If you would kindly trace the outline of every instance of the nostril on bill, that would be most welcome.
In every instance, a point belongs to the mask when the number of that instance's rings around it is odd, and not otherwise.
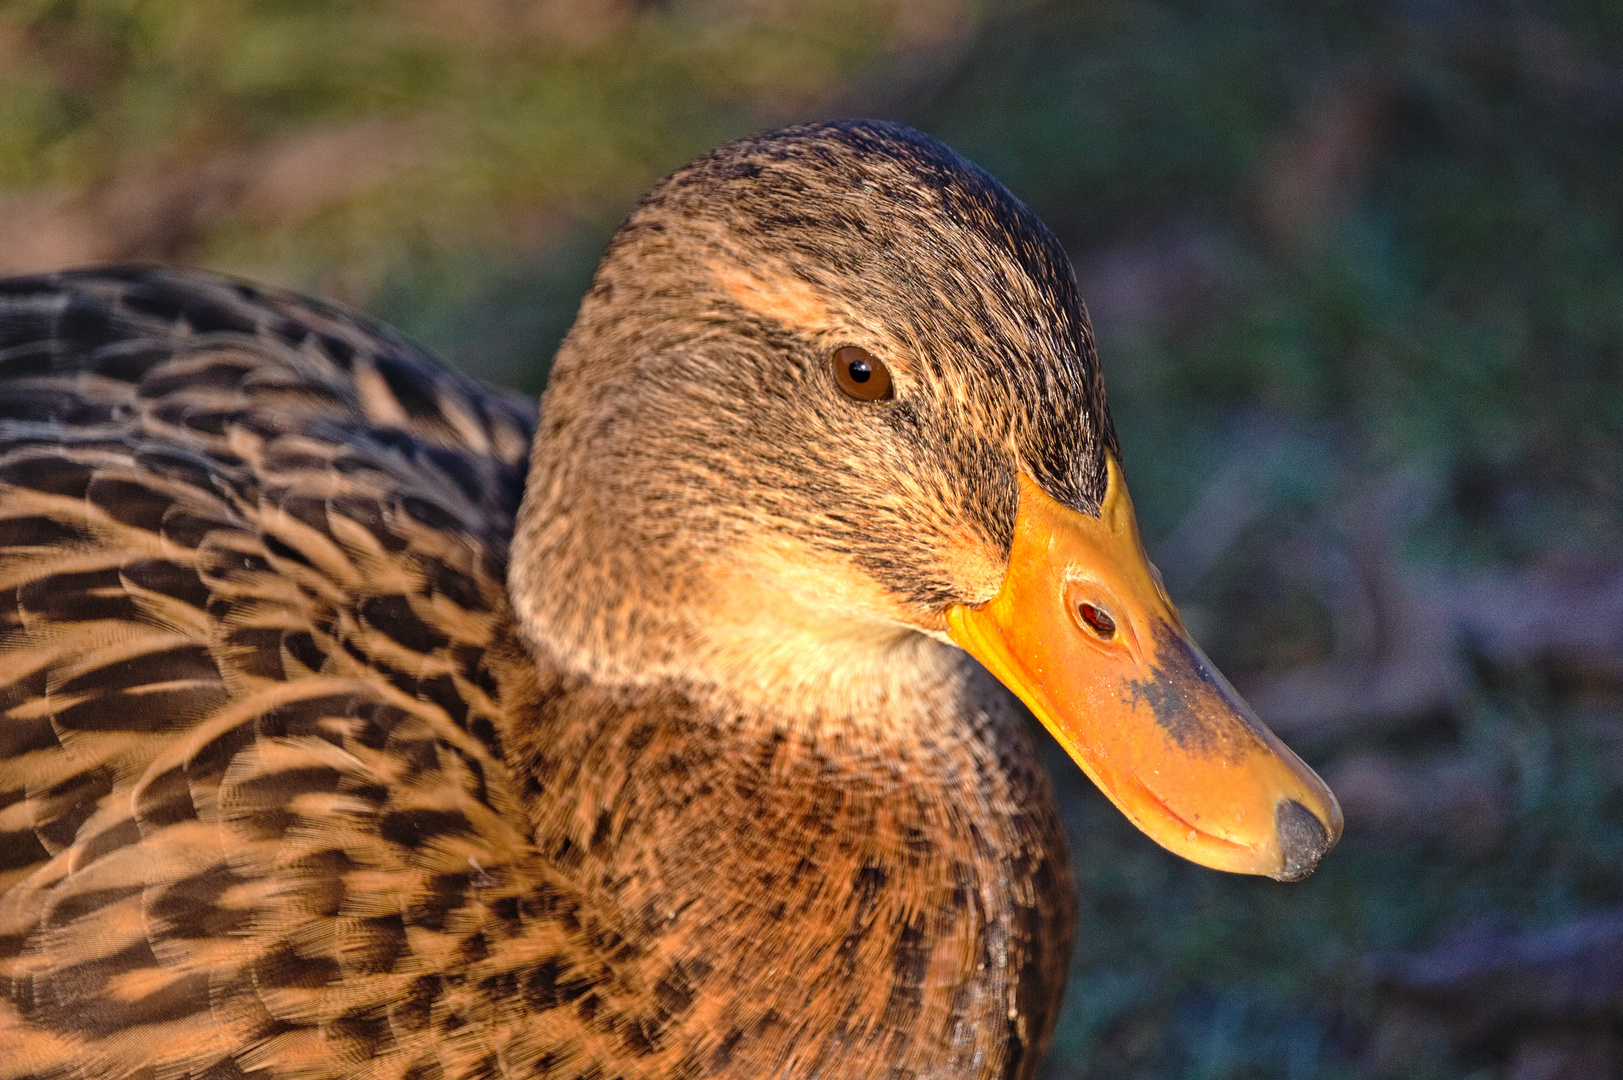
[[[1312,812],[1296,801],[1285,799],[1276,806],[1276,828],[1283,854],[1281,869],[1271,876],[1280,881],[1297,881],[1311,874],[1330,845],[1325,827]]]

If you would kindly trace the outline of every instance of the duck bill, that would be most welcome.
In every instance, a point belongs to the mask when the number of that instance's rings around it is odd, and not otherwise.
[[[1022,699],[1086,773],[1133,823],[1164,847],[1201,865],[1292,881],[1307,876],[1342,833],[1342,815],[1336,799],[1319,777],[1267,729],[1190,638],[1144,551],[1118,463],[1110,458],[1106,495],[1098,518],[1065,507],[1021,474],[1018,511],[1008,571],[997,595],[980,607],[954,606],[947,614],[950,636]]]

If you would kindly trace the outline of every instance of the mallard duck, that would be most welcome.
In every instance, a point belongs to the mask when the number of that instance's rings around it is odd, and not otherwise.
[[[1293,880],[1310,872],[1342,828],[1330,791],[1262,726],[1189,640],[1138,539],[1089,325],[1065,252],[1037,218],[986,174],[928,136],[885,122],[839,122],[751,137],[698,158],[645,196],[613,238],[554,367],[536,425],[532,404],[444,369],[387,327],[339,307],[202,273],[161,269],[82,270],[0,283],[0,1077],[183,1078],[1031,1077],[1053,1026],[1074,935],[1073,886],[1057,810],[1012,694],[1018,696],[1115,803],[1157,842],[1208,866]]]

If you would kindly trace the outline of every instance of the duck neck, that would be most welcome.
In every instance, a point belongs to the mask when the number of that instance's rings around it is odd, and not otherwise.
[[[800,730],[865,728],[882,741],[887,727],[899,736],[932,716],[956,716],[971,660],[945,637],[940,611],[901,600],[875,582],[849,555],[788,534],[775,523],[735,520],[719,509],[700,524],[694,499],[685,500],[680,525],[649,526],[661,519],[655,511],[617,512],[612,507],[647,499],[647,492],[595,487],[573,480],[574,458],[550,462],[539,452],[514,550],[510,582],[514,611],[525,638],[564,677],[630,694],[672,687],[719,710],[760,717]],[[566,481],[548,485],[547,477],[562,473]]]
[[[960,664],[932,694],[910,700],[911,724],[856,722],[849,717],[781,718],[675,682],[610,688],[561,672],[542,649],[535,691],[504,738],[521,772],[540,857],[568,877],[591,910],[617,912],[621,979],[663,989],[660,1047],[707,1045],[712,1075],[775,1076],[786,1062],[838,1064],[840,1075],[884,1075],[901,1065],[920,1075],[1030,1075],[1019,1063],[1043,1042],[1069,949],[1071,887],[1057,815],[1023,727],[972,664]],[[796,1066],[794,1075],[819,1075],[822,1068]]]

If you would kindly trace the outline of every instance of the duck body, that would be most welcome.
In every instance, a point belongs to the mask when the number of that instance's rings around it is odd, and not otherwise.
[[[0,282],[0,1046],[0,1078],[268,1078],[1032,1077],[1053,1028],[1076,914],[1063,830],[1011,689],[1130,818],[1159,842],[1208,866],[1291,879],[1308,874],[1341,829],[1334,797],[1249,711],[1189,640],[1137,538],[1090,330],[1064,250],[1039,221],[986,174],[930,138],[891,123],[850,121],[770,132],[705,154],[655,187],[618,230],[556,360],[541,409],[445,370],[386,327],[333,306],[200,273],[153,269],[83,271]]]
[[[529,404],[447,372],[377,324],[345,311],[207,275],[154,269],[64,274],[5,283],[6,381],[0,385],[0,577],[4,590],[0,947],[2,1076],[236,1075],[525,1076],[877,1075],[906,1060],[922,1075],[1024,1075],[1034,1061],[1064,975],[1071,888],[1053,805],[1010,710],[958,714],[967,686],[944,686],[908,746],[848,732],[803,732],[657,686],[625,694],[570,680],[517,641],[503,585],[533,423]]]

